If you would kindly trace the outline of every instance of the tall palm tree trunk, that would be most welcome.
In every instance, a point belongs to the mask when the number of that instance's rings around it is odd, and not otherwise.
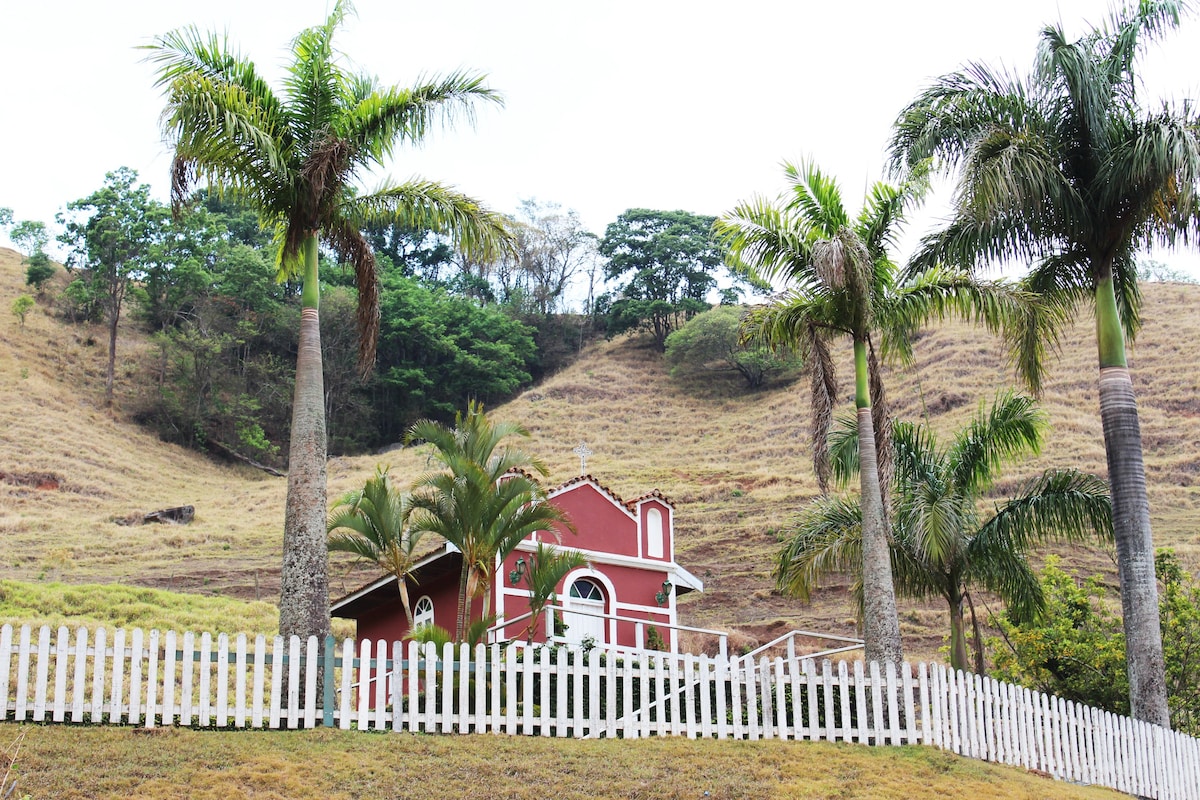
[[[1166,727],[1170,724],[1167,697],[1153,548],[1138,411],[1125,355],[1123,337],[1110,270],[1098,283],[1096,298],[1096,319],[1100,366],[1099,397],[1112,502],[1112,518],[1116,549],[1132,714],[1135,718]]]
[[[456,621],[455,641],[460,642],[464,640],[469,614],[470,583],[471,569],[464,556],[464,562],[460,576],[458,610]]]
[[[322,643],[330,630],[326,530],[326,459],[327,453],[319,314],[319,286],[317,274],[317,238],[314,232],[305,240],[301,322],[295,381],[289,459],[280,604],[280,631],[282,635],[317,636]]]
[[[968,667],[968,657],[966,639],[963,596],[959,594],[953,594],[949,599],[951,638],[950,649],[951,665],[953,669],[966,671]]]
[[[880,483],[869,390],[866,348],[865,341],[854,341],[862,521],[862,570],[864,605],[863,627],[866,659],[870,661],[892,662],[900,666],[903,656]]]

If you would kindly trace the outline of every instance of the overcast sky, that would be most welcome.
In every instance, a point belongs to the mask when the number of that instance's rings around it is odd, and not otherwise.
[[[755,193],[774,195],[782,187],[781,160],[811,157],[840,179],[848,204],[856,207],[865,186],[882,175],[884,147],[893,118],[932,79],[974,60],[1027,72],[1041,24],[1061,20],[1072,37],[1109,13],[1106,0],[1012,0],[998,5],[959,0],[819,3],[802,0],[703,2],[640,0],[502,2],[362,0],[334,43],[360,67],[388,83],[411,84],[420,76],[464,67],[484,72],[505,98],[505,108],[483,108],[475,127],[434,133],[423,149],[401,151],[387,170],[365,181],[369,189],[384,174],[400,179],[416,174],[453,184],[499,211],[513,211],[522,197],[554,202],[579,211],[585,224],[598,234],[626,208],[645,207],[719,214]],[[98,189],[107,171],[129,165],[166,200],[169,159],[157,122],[163,101],[137,46],[180,25],[223,31],[274,80],[295,32],[325,20],[327,0],[228,0],[128,2],[0,0],[0,25],[7,35],[0,56],[4,123],[0,126],[0,206],[12,207],[16,218],[51,221],[66,203]],[[1197,97],[1200,19],[1191,19],[1144,61],[1149,97]],[[1200,275],[1194,251],[1157,256]],[[918,227],[931,225],[945,204],[935,200]]]

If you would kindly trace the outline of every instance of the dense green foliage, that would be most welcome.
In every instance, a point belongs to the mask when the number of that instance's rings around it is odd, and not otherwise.
[[[605,271],[609,280],[623,280],[614,296],[599,299],[598,304],[607,316],[609,335],[636,329],[649,330],[660,348],[664,348],[667,336],[695,314],[708,309],[707,296],[717,285],[718,272],[723,271],[725,252],[712,233],[713,218],[680,211],[660,211],[644,209],[629,209],[608,226],[598,251],[608,259]],[[737,292],[726,291],[725,301],[736,300]]]
[[[1039,581],[1046,600],[1046,613],[1037,620],[1018,621],[1008,614],[996,620],[1002,635],[989,641],[996,666],[993,675],[1000,679],[1020,683],[1073,701],[1128,715],[1130,702],[1122,622],[1108,601],[1108,590],[1100,579],[1093,577],[1081,582],[1060,568],[1057,557],[1048,558]],[[1168,684],[1168,702],[1172,728],[1200,736],[1200,584],[1181,567],[1173,552],[1164,549],[1156,555],[1156,572],[1161,587],[1159,607]]]
[[[743,309],[737,306],[721,305],[697,315],[667,337],[664,357],[672,376],[681,377],[707,370],[732,370],[740,374],[750,388],[759,388],[770,374],[798,365],[800,361],[785,347],[776,353],[761,343],[744,343],[740,341],[740,328]]]

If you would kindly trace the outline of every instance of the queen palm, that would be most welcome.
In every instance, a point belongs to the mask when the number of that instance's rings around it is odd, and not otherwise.
[[[347,0],[339,0],[323,25],[301,31],[291,43],[291,62],[279,93],[224,38],[188,27],[160,36],[147,48],[166,98],[163,127],[174,148],[172,199],[178,211],[196,181],[255,206],[263,223],[274,227],[281,276],[300,279],[302,310],[293,403],[281,586],[280,629],[282,634],[324,635],[329,629],[325,517],[327,449],[319,324],[318,246],[322,240],[353,266],[357,277],[361,367],[367,372],[373,362],[378,322],[378,292],[374,253],[360,232],[369,223],[393,222],[450,235],[464,250],[489,252],[503,246],[505,235],[501,217],[486,211],[469,198],[436,183],[417,179],[398,184],[386,182],[373,193],[357,192],[351,180],[389,157],[398,143],[419,143],[437,122],[451,123],[459,114],[470,116],[474,102],[499,102],[481,76],[459,72],[408,88],[382,86],[372,76],[348,72],[333,45],[334,34],[352,9]]]
[[[892,142],[893,163],[898,169],[937,157],[942,168],[960,173],[951,223],[925,239],[915,263],[948,262],[965,266],[1013,259],[1029,266],[1028,287],[1069,312],[1091,300],[1095,313],[1100,373],[1100,403],[1110,484],[1133,716],[1164,726],[1169,724],[1149,513],[1138,414],[1125,354],[1125,337],[1132,338],[1139,326],[1139,299],[1134,256],[1139,247],[1193,237],[1198,233],[1196,194],[1200,170],[1200,120],[1188,105],[1143,111],[1138,103],[1136,60],[1145,45],[1178,25],[1183,4],[1172,0],[1145,0],[1134,7],[1116,12],[1108,24],[1071,43],[1057,25],[1042,30],[1034,71],[1024,79],[977,64],[940,79],[900,114]]]
[[[511,553],[522,540],[535,531],[549,529],[557,523],[569,523],[558,508],[546,502],[543,488],[526,470],[545,476],[549,471],[542,461],[518,448],[502,443],[511,436],[529,436],[528,431],[516,423],[489,421],[481,404],[471,400],[465,413],[459,412],[452,428],[431,420],[420,420],[411,427],[406,437],[409,442],[422,441],[434,446],[432,457],[444,468],[419,477],[412,488],[409,523],[412,530],[437,534],[455,546],[462,554],[456,637],[461,642],[469,624],[471,599],[484,596],[483,617],[488,617],[487,599],[497,562]]]
[[[1028,398],[1007,394],[998,398],[987,413],[982,412],[943,449],[928,428],[898,421],[892,428],[895,459],[891,561],[898,593],[912,598],[944,598],[950,611],[950,662],[955,669],[969,669],[966,641],[965,609],[969,606],[974,638],[976,672],[984,672],[983,655],[971,591],[978,586],[1000,596],[1016,619],[1032,619],[1041,614],[1045,605],[1040,583],[1025,559],[1030,548],[1047,540],[1080,541],[1091,538],[1111,538],[1109,495],[1102,479],[1074,470],[1049,470],[1029,482],[985,517],[980,510],[1002,464],[1038,451],[1042,437],[1043,421]],[[780,589],[806,599],[824,575],[837,571],[857,572],[862,526],[861,506],[848,498],[825,497],[813,503],[798,516],[792,537],[778,555],[775,576]],[[836,478],[845,483],[857,468],[859,451],[855,420],[849,419],[829,438]]]
[[[1040,318],[1010,286],[973,282],[965,274],[932,268],[899,284],[899,269],[887,253],[901,226],[906,208],[921,197],[925,185],[919,174],[901,188],[877,182],[857,219],[846,213],[837,184],[812,164],[797,166],[784,165],[791,192],[775,201],[759,198],[742,204],[716,222],[716,231],[739,266],[764,280],[786,280],[790,289],[772,304],[754,310],[743,324],[744,335],[775,347],[789,347],[802,353],[811,377],[814,467],[823,492],[828,488],[829,465],[825,441],[839,393],[830,346],[834,339],[847,335],[853,342],[862,513],[861,568],[864,591],[863,627],[866,659],[901,662],[902,651],[887,541],[887,512],[882,486],[888,485],[891,462],[888,414],[879,360],[884,350],[908,359],[910,335],[922,322],[952,313],[978,318],[993,329],[1013,330],[1013,346],[1034,384],[1039,354],[1022,351],[1019,345],[1038,347],[1037,337],[1019,337],[1020,321],[1035,325]]]
[[[416,563],[416,548],[422,536],[422,531],[412,529],[407,525],[408,499],[391,481],[387,468],[378,467],[374,476],[368,479],[362,489],[345,493],[333,510],[326,526],[329,532],[328,549],[332,552],[345,552],[376,565],[396,578],[402,606],[410,629],[414,626],[407,581]]]

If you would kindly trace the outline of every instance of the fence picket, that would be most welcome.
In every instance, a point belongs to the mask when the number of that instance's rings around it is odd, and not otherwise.
[[[297,729],[299,724],[299,711],[301,686],[300,675],[301,660],[300,655],[300,638],[294,634],[288,637],[288,657],[287,725],[288,729]]]
[[[551,708],[551,688],[549,664],[549,648],[543,647],[537,647],[535,651],[536,656],[534,666],[534,670],[538,684],[537,728],[537,734],[544,737],[550,735],[549,727]]]
[[[87,642],[87,630],[81,626],[76,632],[72,706],[71,715],[71,721],[77,723],[83,722],[86,694],[86,671],[88,651]],[[0,718],[5,717],[3,701],[5,697],[0,693]]]
[[[490,648],[491,702],[491,712],[486,718],[490,720],[491,729],[493,733],[500,733],[501,729],[499,721],[502,710],[501,690],[502,686],[501,677],[501,669],[503,665],[501,648],[499,643],[493,643]]]
[[[727,714],[726,702],[729,683],[728,677],[729,673],[729,660],[727,654],[722,654],[717,657],[714,667],[714,693],[716,698],[715,719],[718,739],[726,739],[730,733],[729,718]]]
[[[304,724],[307,729],[315,726],[316,716],[316,705],[318,697],[317,686],[317,676],[320,657],[320,650],[318,638],[314,635],[310,635],[307,640],[305,654],[305,691]]]
[[[586,736],[591,737],[598,736],[602,718],[600,704],[600,654],[594,649],[584,655],[587,672],[587,695],[588,699],[586,719],[586,730],[580,730],[576,732],[576,737]]]
[[[392,644],[391,697],[392,709],[392,732],[399,732],[403,730],[404,720],[403,698],[404,684],[406,673],[403,662],[403,643],[395,640]],[[332,680],[328,676],[325,680]]]
[[[175,697],[175,678],[177,635],[175,631],[171,630],[166,633],[164,639],[164,652],[162,672],[162,703],[160,711],[160,720],[162,725],[174,725],[176,713]]]
[[[851,694],[846,661],[838,661],[839,703],[841,715],[841,723],[839,735],[842,741],[848,742],[853,741],[854,729],[851,708]]]
[[[57,632],[55,651],[55,673],[52,721],[57,722],[63,722],[65,718],[66,704],[66,682],[68,663],[68,642],[69,632],[65,626],[60,626]]]
[[[13,650],[12,643],[12,625],[6,623],[0,629],[0,719],[7,718],[9,707],[9,694],[11,663],[11,658]]]
[[[805,676],[807,719],[807,724],[804,738],[810,740],[816,740],[820,738],[817,694],[817,683],[815,662],[806,658],[803,662],[803,669]]]
[[[20,639],[18,649],[17,685],[15,707],[15,720],[24,721],[28,712],[29,669],[32,649],[31,642],[31,630],[29,626],[23,626],[20,633]]]
[[[443,733],[449,733],[453,731],[453,696],[455,667],[454,648],[452,643],[448,642],[443,645],[439,672],[441,705],[441,711],[437,729]],[[435,658],[437,657],[435,648]]]
[[[268,724],[271,729],[279,729],[281,722],[281,711],[283,703],[282,693],[284,654],[285,647],[283,636],[277,635],[273,640],[271,654],[271,689],[269,717]]]
[[[471,729],[470,708],[471,669],[478,664],[472,664],[470,644],[462,643],[459,648],[459,657],[460,667],[458,687],[459,692],[458,699],[458,720],[457,731],[461,734],[469,733]]]
[[[570,677],[575,671],[568,671],[568,660],[577,656],[577,651],[559,650],[554,664],[556,703],[554,718],[554,737],[566,737],[568,733],[568,726],[572,718],[568,697],[572,696],[578,709],[578,687],[582,680],[582,676],[576,677],[573,686]],[[568,691],[575,689],[573,695]]]
[[[742,660],[745,667],[745,676],[747,731],[747,738],[752,741],[758,740],[763,734],[760,726],[758,714],[759,698],[759,691],[758,670],[752,658],[747,656]]]
[[[48,676],[50,657],[50,628],[44,625],[40,627],[37,654],[35,692],[33,715],[33,722],[44,722],[47,709]]]
[[[182,638],[182,647],[180,659],[180,681],[179,724],[183,726],[191,726],[194,712],[193,695],[195,667],[195,636],[193,632],[185,631]]]
[[[416,733],[421,730],[422,716],[419,704],[420,661],[419,656],[419,643],[410,640],[408,648],[408,716],[409,722],[408,727],[409,733]],[[347,640],[348,647],[351,640]]]
[[[832,662],[828,659],[823,659],[822,664],[823,705],[825,717],[825,739],[832,742],[836,740],[836,718],[833,691]]]
[[[700,716],[700,722],[699,735],[706,739],[712,738],[714,731],[712,725],[712,663],[710,657],[706,654],[701,654],[697,661],[691,661],[692,657],[688,656],[691,664],[696,667],[695,677],[697,678],[695,703],[699,704]],[[689,708],[693,708],[693,698],[688,699]]]
[[[897,676],[895,663],[889,661],[885,665],[884,675],[886,692],[884,700],[887,711],[887,736],[883,741],[894,745],[901,744],[903,740],[900,727]]]
[[[264,716],[265,672],[266,652],[266,637],[259,633],[255,638],[254,646],[251,726],[256,729],[262,728]]]
[[[854,667],[854,683],[855,689],[858,737],[857,742],[865,744],[870,742],[870,727],[867,712],[867,693],[863,661],[856,661]],[[805,670],[808,671],[809,662],[805,661]]]
[[[884,736],[884,712],[881,683],[880,666],[879,662],[871,661],[869,669],[870,677],[873,739],[872,743],[877,746],[884,744],[886,740]]]
[[[387,685],[388,681],[387,648],[385,640],[380,639],[376,641],[375,656],[375,667],[372,671],[374,695],[373,721],[372,730],[387,730]]]
[[[216,706],[215,723],[217,727],[226,727],[228,723],[229,651],[229,640],[227,634],[222,633],[217,637],[216,648]]]
[[[159,641],[160,635],[158,629],[151,629],[147,646],[146,690],[145,715],[145,728],[155,728],[155,719],[157,711],[157,693],[159,658]]]
[[[903,662],[901,669],[901,679],[902,701],[901,706],[905,731],[902,736],[901,743],[915,744],[919,742],[916,719],[916,704],[915,700],[912,667],[908,662]]]
[[[424,678],[424,697],[425,709],[424,732],[429,733],[436,731],[439,722],[437,712],[438,688],[438,659],[435,642],[426,642],[423,648]]]
[[[235,653],[234,676],[235,690],[234,713],[234,726],[238,728],[245,727],[247,710],[246,703],[246,684],[247,652],[248,644],[246,634],[238,634],[235,640]]]

